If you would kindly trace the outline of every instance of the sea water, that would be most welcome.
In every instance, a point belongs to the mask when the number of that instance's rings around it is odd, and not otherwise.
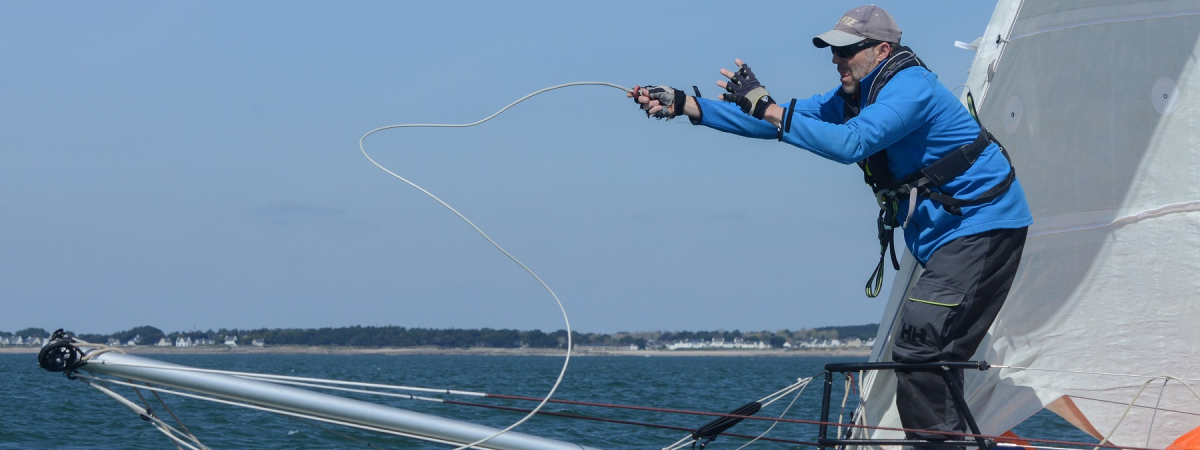
[[[828,362],[854,362],[863,358],[801,357],[574,357],[555,398],[599,403],[644,406],[667,409],[727,412],[772,393],[804,377],[817,377],[787,411],[787,418],[810,420],[819,419],[822,366]],[[166,437],[127,408],[83,383],[37,368],[34,354],[0,354],[0,449],[157,449],[176,448]],[[155,359],[194,367],[452,389],[534,397],[545,396],[558,374],[564,358],[543,356],[341,355],[284,355],[240,354],[232,355],[151,355]],[[165,394],[167,405],[206,446],[215,449],[334,449],[351,448],[442,449],[451,447],[330,425],[317,426],[282,416]],[[523,425],[516,431],[603,449],[659,449],[687,435],[681,431],[539,415]],[[524,416],[518,412],[373,396],[349,395],[363,400],[503,428]],[[694,429],[710,421],[710,417],[550,403],[546,411]],[[1017,428],[1017,433],[1025,437],[1095,442],[1052,414],[1044,412]],[[814,443],[818,433],[815,425],[779,423],[767,437]],[[461,397],[445,397],[457,401],[530,409],[537,403]],[[728,431],[756,436],[769,428],[770,422],[745,421]],[[721,436],[708,449],[737,449],[748,440]],[[782,415],[794,397],[788,397],[764,409],[758,416]],[[809,448],[803,445],[760,441],[747,448]],[[173,425],[174,421],[148,392],[142,391],[154,410]],[[832,407],[836,418],[842,398],[840,377]],[[117,391],[140,403],[131,389],[117,387]]]

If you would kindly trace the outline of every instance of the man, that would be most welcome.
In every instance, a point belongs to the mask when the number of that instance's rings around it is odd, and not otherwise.
[[[665,119],[685,114],[693,123],[748,137],[779,140],[844,164],[859,163],[881,203],[880,234],[885,250],[894,225],[903,227],[906,246],[925,270],[902,304],[900,328],[894,333],[894,362],[966,361],[972,356],[1002,305],[1014,278],[1032,216],[1007,155],[992,137],[910,49],[900,46],[901,31],[891,15],[875,5],[853,8],[840,19],[833,30],[812,38],[816,48],[831,47],[841,84],[830,92],[777,105],[747,65],[736,59],[739,71],[720,70],[728,80],[717,83],[728,92],[717,101],[692,97],[670,87],[641,86],[629,94],[648,115]],[[967,430],[939,373],[897,371],[897,406],[905,429],[962,433]],[[906,433],[912,439],[943,440],[957,436],[915,431]]]

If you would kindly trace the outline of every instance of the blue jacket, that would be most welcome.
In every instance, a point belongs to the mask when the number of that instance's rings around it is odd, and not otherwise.
[[[886,148],[889,168],[896,178],[901,178],[940,159],[952,150],[975,140],[980,131],[978,124],[956,97],[939,82],[936,75],[922,67],[912,67],[898,72],[880,92],[875,103],[862,109],[858,116],[848,121],[844,120],[844,101],[836,94],[840,86],[824,94],[797,101],[789,131],[782,135],[783,141],[845,165],[854,163]],[[1022,228],[1033,223],[1021,184],[1017,179],[1003,194],[985,203],[963,207],[961,217],[948,213],[935,201],[920,196],[912,218],[904,230],[905,244],[923,265],[937,249],[956,238],[998,229]],[[972,199],[1005,179],[1009,172],[1009,163],[994,142],[967,171],[941,187],[943,192],[960,199]],[[719,130],[748,137],[775,139],[779,130],[766,121],[752,118],[730,102],[697,98],[702,114],[700,124]],[[867,92],[879,71],[879,67],[861,81],[860,92]],[[901,204],[898,222],[907,220],[908,202],[906,198]],[[864,186],[864,195],[871,195],[868,187]]]

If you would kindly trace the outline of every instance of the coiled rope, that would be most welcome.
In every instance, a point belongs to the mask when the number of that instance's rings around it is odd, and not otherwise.
[[[481,444],[517,427],[535,415],[554,394],[562,382],[570,361],[572,342],[569,318],[561,301],[551,288],[534,272],[490,237],[464,215],[429,191],[383,166],[372,158],[365,149],[364,140],[373,134],[387,129],[424,127],[428,128],[464,128],[478,125],[490,120],[521,102],[545,92],[568,87],[590,85],[607,86],[627,92],[632,92],[629,88],[606,82],[592,82],[588,81],[562,84],[541,89],[520,98],[481,120],[464,124],[402,124],[386,126],[374,129],[363,135],[359,140],[360,151],[373,165],[430,197],[452,212],[466,223],[494,247],[519,266],[539,283],[554,299],[562,313],[563,319],[566,324],[567,338],[567,350],[563,365],[554,384],[541,403],[522,419],[492,435],[481,440],[458,447],[454,450],[461,450]]]

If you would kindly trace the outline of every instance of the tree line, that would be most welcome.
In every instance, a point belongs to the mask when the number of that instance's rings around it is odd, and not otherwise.
[[[115,339],[123,344],[136,338],[138,345],[154,345],[164,337],[173,343],[181,338],[214,340],[216,344],[222,344],[226,337],[235,336],[243,346],[258,338],[271,345],[340,346],[363,347],[523,348],[565,348],[567,340],[567,331],[544,332],[540,330],[525,331],[509,329],[445,329],[411,328],[396,326],[361,326],[309,329],[290,328],[272,329],[225,329],[166,333],[153,326],[141,326],[111,334],[67,333],[87,342],[105,343]],[[834,326],[809,329],[743,332],[738,330],[623,332],[609,334],[572,332],[572,342],[576,345],[635,345],[640,348],[680,341],[741,340],[748,342],[765,342],[777,348],[788,342],[803,342],[857,338],[865,341],[875,337],[879,324],[853,326]],[[0,337],[20,336],[45,338],[50,334],[42,328],[28,328],[14,333],[0,331]]]

